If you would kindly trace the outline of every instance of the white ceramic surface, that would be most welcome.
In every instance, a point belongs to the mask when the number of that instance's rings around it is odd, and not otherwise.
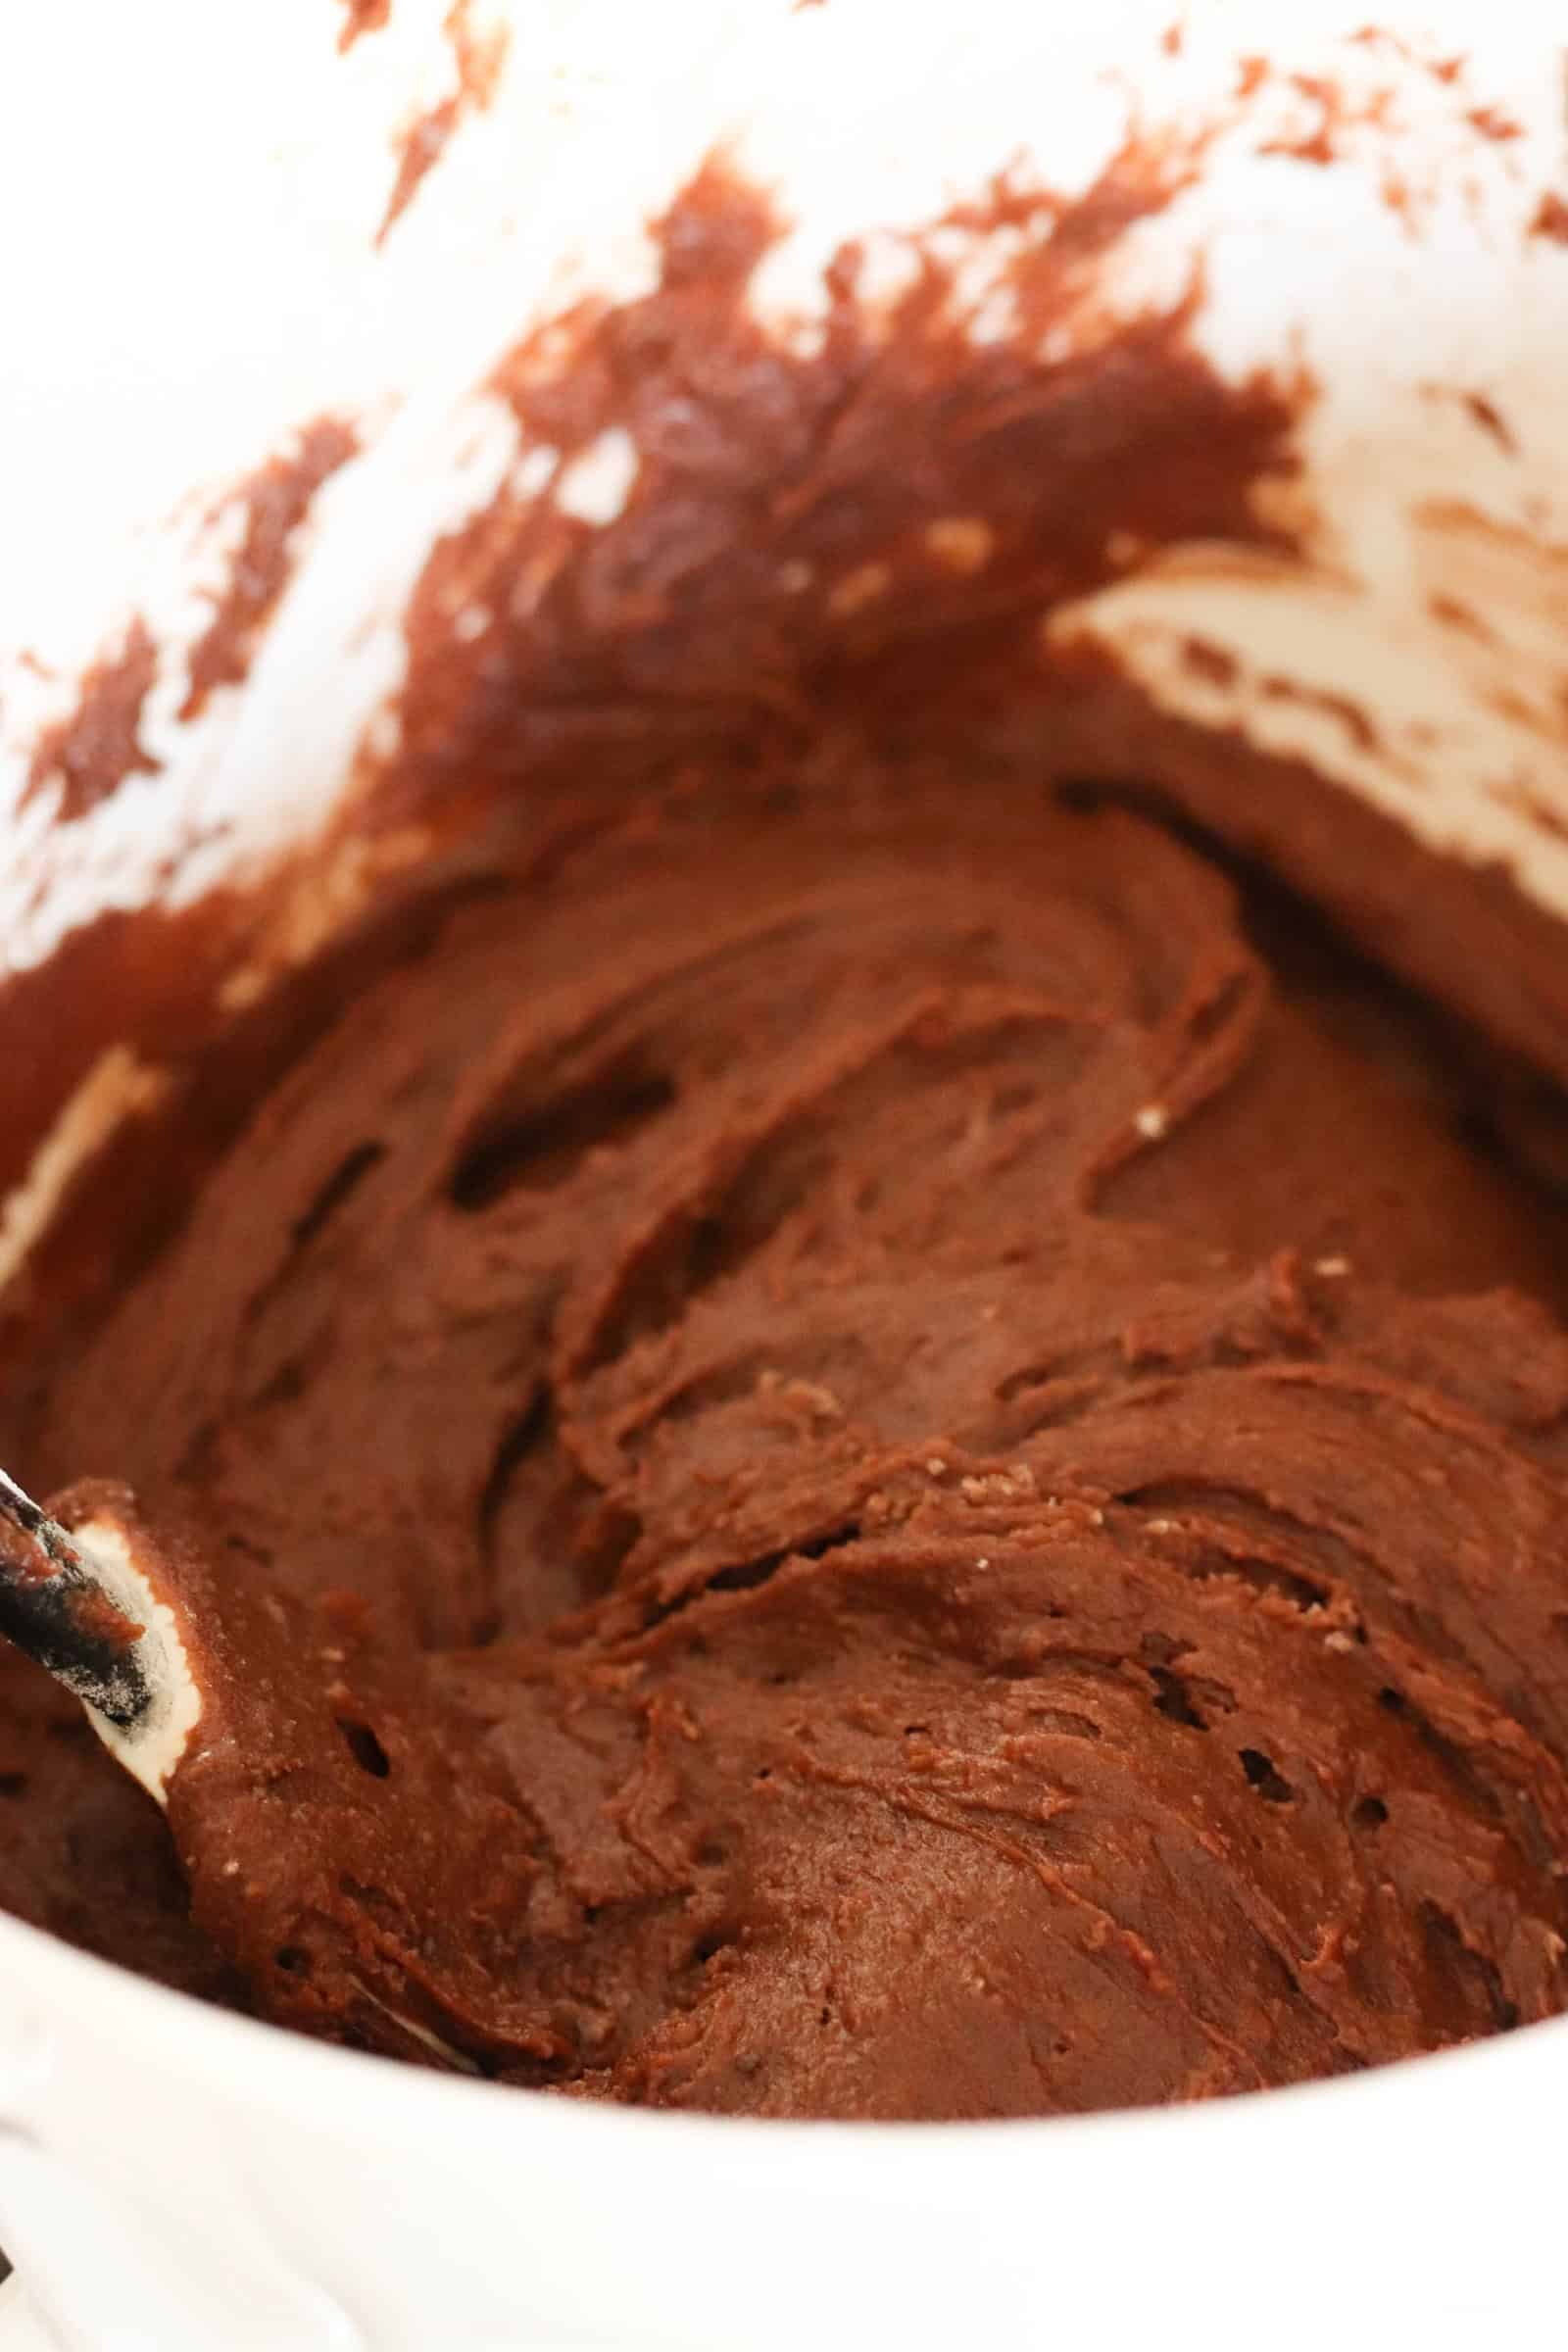
[[[495,97],[462,122],[404,216],[377,246],[400,124],[452,86],[443,6],[407,0],[340,56],[336,0],[230,12],[203,0],[80,0],[0,22],[0,219],[8,222],[7,364],[0,371],[0,958],[23,969],[94,910],[254,871],[325,822],[362,740],[384,740],[403,668],[402,610],[433,540],[512,477],[593,522],[612,519],[637,453],[612,441],[559,475],[476,383],[517,334],[586,287],[625,299],[650,282],[645,227],[720,139],[792,220],[753,289],[769,331],[808,349],[833,246],[865,231],[897,284],[907,232],[1012,162],[1067,194],[1087,186],[1131,123],[1221,123],[1193,188],[1127,241],[1105,298],[1134,305],[1206,259],[1198,341],[1221,371],[1304,364],[1321,387],[1301,433],[1303,560],[1247,570],[1191,547],[1051,618],[1052,632],[1107,642],[1157,699],[1293,752],[1446,849],[1507,859],[1533,897],[1568,911],[1562,630],[1568,614],[1568,436],[1559,384],[1568,332],[1568,245],[1525,232],[1564,173],[1564,54],[1535,8],[1385,8],[1394,39],[1355,41],[1370,4],[920,8],[900,0],[473,3],[470,28],[509,35]],[[1542,2029],[1445,2061],[1224,2108],[1076,2124],[927,2130],[755,2127],[583,2108],[394,2068],[197,2009],[0,1919],[0,2225],[34,2308],[0,2295],[0,2342],[110,2347],[671,2346],[706,2352],[834,2344],[1426,2341],[1526,2340],[1559,2325],[1557,2120],[1568,2098],[1568,2027]],[[224,488],[325,409],[355,416],[363,450],[318,496],[249,679],[180,723],[187,662],[239,513]],[[163,764],[65,829],[22,786],[37,740],[132,610],[147,616],[160,656],[142,737]],[[93,1066],[0,1220],[0,1278],[22,1261],[70,1167],[159,1091],[128,1038]],[[1351,117],[1333,165],[1265,150],[1311,135],[1326,75]],[[298,916],[286,948],[302,953],[355,903],[352,871]],[[968,258],[976,337],[1007,332],[983,240]],[[1432,582],[1462,571],[1485,637],[1432,610]],[[1178,660],[1193,629],[1235,656],[1223,686]],[[1349,688],[1377,724],[1370,744],[1321,700]],[[1265,48],[1283,71],[1244,99],[1240,60]],[[1511,451],[1475,423],[1474,396],[1505,416]],[[1308,695],[1271,698],[1260,681],[1285,667]]]

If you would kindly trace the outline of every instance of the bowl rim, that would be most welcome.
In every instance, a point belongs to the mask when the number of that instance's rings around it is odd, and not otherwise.
[[[1560,2112],[1568,2082],[1568,2016],[1352,2075],[1184,2105],[1135,2107],[1075,2116],[939,2122],[773,2119],[668,2110],[585,2100],[458,2076],[323,2041],[168,1987],[0,1912],[0,1981],[19,2000],[3,2041],[37,2052],[44,2072],[61,2024],[82,2017],[135,2068],[178,2078],[183,2090],[228,2098],[283,2121],[335,2112],[352,2116],[355,2139],[382,2131],[399,2139],[428,2132],[449,2147],[455,2131],[475,2159],[492,2143],[517,2156],[520,2143],[540,2136],[590,2160],[596,2148],[658,2134],[662,2158],[710,2155],[720,2138],[726,2157],[808,2188],[828,2153],[877,2149],[879,2180],[891,2196],[936,2187],[972,2205],[1019,2176],[1018,2155],[1111,2159],[1154,2143],[1177,2160],[1230,2166],[1265,2137],[1276,2156],[1308,2114],[1334,2134],[1374,2132],[1404,2144],[1431,2106],[1471,2120]]]

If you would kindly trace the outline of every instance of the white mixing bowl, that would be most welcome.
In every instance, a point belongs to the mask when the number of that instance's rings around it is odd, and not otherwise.
[[[574,303],[632,304],[656,269],[647,228],[716,150],[783,223],[745,298],[772,345],[808,360],[822,338],[824,265],[858,237],[888,316],[940,218],[977,353],[1016,336],[1005,272],[1046,218],[952,230],[996,178],[1080,200],[1127,141],[1182,159],[1180,191],[1108,241],[1054,330],[1063,364],[1125,318],[1190,303],[1192,348],[1232,385],[1264,368],[1299,393],[1294,474],[1269,481],[1276,544],[1245,550],[1199,525],[1180,546],[1110,548],[1102,574],[1040,611],[1042,660],[1112,658],[1152,707],[1260,755],[1248,833],[1316,882],[1324,825],[1390,826],[1481,879],[1497,952],[1475,973],[1445,971],[1442,924],[1400,923],[1406,965],[1456,986],[1521,1044],[1563,1054],[1568,1001],[1540,982],[1543,914],[1568,914],[1568,462],[1564,55],[1535,9],[1273,5],[917,8],[905,0],[517,0],[512,6],[287,0],[237,13],[198,0],[74,0],[0,29],[0,186],[12,334],[0,385],[1,1064],[29,977],[104,912],[291,875],[281,914],[214,980],[220,1009],[249,1005],[428,848],[425,806],[363,843],[337,821],[398,751],[408,611],[435,545],[507,492],[594,535],[617,523],[645,453],[615,424],[563,465],[487,385],[499,361]],[[581,2106],[393,2067],[204,2009],[0,1919],[0,2230],[22,2280],[0,2296],[3,2347],[677,2346],[1185,2341],[1466,2340],[1550,2327],[1560,2310],[1555,2122],[1568,2098],[1568,2024],[1334,2085],[1179,2112],[982,2128],[769,2127]],[[104,999],[61,1041],[31,1125],[3,1144],[0,1282],[22,1273],[76,1172],[161,1095],[136,1004]],[[314,495],[233,676],[189,710],[190,666],[254,505],[231,487],[321,415],[351,418],[359,449]],[[123,685],[130,616],[146,633],[132,738],[64,736],[97,657]],[[848,616],[889,585],[863,555],[825,608]],[[931,544],[957,572],[985,567],[985,537],[963,527]],[[459,600],[440,615],[450,648],[481,639],[491,615]],[[388,206],[409,156],[429,166],[391,224]]]

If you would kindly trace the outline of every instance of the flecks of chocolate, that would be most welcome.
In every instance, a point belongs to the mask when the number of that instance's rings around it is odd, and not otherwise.
[[[1330,166],[1346,153],[1347,134],[1368,130],[1386,134],[1397,133],[1399,90],[1390,82],[1365,90],[1345,88],[1330,74],[1277,72],[1262,55],[1241,60],[1236,95],[1244,102],[1270,78],[1284,83],[1316,110],[1316,119],[1300,129],[1284,129],[1258,146],[1259,155],[1284,157],[1321,167]],[[1387,138],[1377,152],[1380,194],[1385,205],[1410,229],[1451,182],[1451,173],[1411,181],[1407,144],[1390,145]],[[1348,35],[1348,46],[1387,52],[1446,89],[1460,81],[1466,61],[1459,56],[1438,57],[1383,27],[1366,25]],[[1522,136],[1521,125],[1494,103],[1463,107],[1452,119],[1495,143]],[[1479,201],[1479,183],[1469,178],[1461,184],[1472,207]]]
[[[1297,73],[1288,76],[1292,87],[1318,110],[1318,120],[1308,131],[1270,140],[1259,147],[1259,154],[1289,157],[1318,166],[1330,166],[1336,157],[1335,134],[1357,121],[1382,121],[1389,94],[1381,91],[1362,109],[1352,114],[1340,87],[1327,77]]]
[[[1333,159],[1332,131],[1342,118],[1345,110],[1343,93],[1329,78],[1297,73],[1290,76],[1292,85],[1299,95],[1319,108],[1319,122],[1315,131],[1305,136],[1295,150],[1302,159],[1325,164]]]
[[[388,204],[373,240],[378,248],[415,196],[422,179],[439,158],[460,122],[471,112],[484,110],[493,98],[507,44],[506,28],[496,24],[480,35],[470,22],[470,0],[453,0],[442,26],[457,69],[455,86],[441,101],[415,117],[396,141],[399,163]]]
[[[285,586],[291,566],[291,541],[321,483],[358,451],[357,434],[345,420],[327,416],[304,428],[294,455],[276,457],[255,472],[238,492],[245,511],[244,532],[225,586],[215,599],[214,618],[189,655],[189,687],[178,715],[183,720],[197,716],[215,688],[241,682],[247,673],[259,634]]]
[[[1530,235],[1568,244],[1568,203],[1554,191],[1547,191],[1543,194],[1530,226]]]
[[[1414,217],[1410,185],[1404,175],[1386,167],[1380,176],[1380,195],[1387,209],[1402,221],[1407,230],[1413,226]]]
[[[704,755],[757,762],[835,728],[959,727],[1016,702],[1021,686],[1048,693],[1037,634],[1042,613],[1123,570],[1108,542],[1132,532],[1149,551],[1188,538],[1288,546],[1251,503],[1260,478],[1295,474],[1290,435],[1306,389],[1264,378],[1228,386],[1192,348],[1198,286],[1163,311],[1102,317],[1101,265],[1129,229],[1166,205],[1195,172],[1195,155],[1131,143],[1078,202],[1006,181],[908,240],[914,282],[890,306],[865,292],[862,252],[848,244],[829,267],[822,348],[802,356],[760,323],[748,296],[753,270],[781,230],[765,196],[713,158],[655,226],[663,264],[657,292],[621,307],[588,301],[521,342],[495,381],[528,437],[570,458],[612,429],[628,437],[639,465],[623,513],[595,530],[539,497],[509,494],[434,551],[411,607],[403,757],[378,789],[418,804],[438,775],[446,798],[523,781],[542,807],[551,779],[574,799]],[[1016,322],[1004,339],[976,342],[950,262],[954,230],[1013,232],[997,267]],[[977,564],[935,574],[927,550],[958,522]],[[1056,358],[1041,355],[1068,318],[1082,341]]]
[[[1325,117],[1314,129],[1305,130],[1296,139],[1271,139],[1256,151],[1261,155],[1290,155],[1298,163],[1332,163],[1336,150],[1328,133],[1328,121]]]
[[[400,136],[398,170],[388,203],[374,240],[379,247],[411,201],[425,174],[438,160],[460,119],[464,107],[460,93],[454,92],[415,119]]]
[[[1502,414],[1488,396],[1474,391],[1461,394],[1462,404],[1474,421],[1509,456],[1517,455],[1517,440]]]
[[[22,798],[24,806],[52,786],[59,788],[58,816],[63,823],[77,820],[110,797],[129,774],[157,772],[159,764],[145,750],[138,737],[143,706],[157,674],[157,652],[149,631],[139,616],[130,621],[119,652],[99,659],[85,674],[74,711],[46,731],[34,749]]]
[[[1367,24],[1348,36],[1351,45],[1367,47],[1386,47],[1445,86],[1452,85],[1462,73],[1465,61],[1462,55],[1434,57],[1388,27]]]
[[[1464,119],[1485,137],[1496,143],[1509,143],[1523,136],[1523,125],[1498,105],[1478,105],[1468,110]]]
[[[346,20],[339,32],[337,46],[339,53],[346,53],[362,34],[381,29],[389,21],[391,0],[341,0]]]

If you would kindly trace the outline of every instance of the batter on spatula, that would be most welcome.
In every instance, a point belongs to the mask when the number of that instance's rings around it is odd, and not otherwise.
[[[0,1681],[0,1893],[20,1913],[150,1973],[320,2033],[581,2095],[782,2115],[969,2118],[1187,2098],[1344,2071],[1530,2021],[1568,2006],[1568,1369],[1562,1215],[1470,1141],[1421,1023],[1351,966],[1284,939],[1278,978],[1249,937],[1232,883],[1152,822],[1004,790],[877,786],[785,808],[675,803],[451,916],[438,941],[331,1017],[211,1177],[186,1226],[96,1331],[45,1361],[0,1450],[74,1528],[127,1528],[216,1644],[194,1664],[215,1696],[159,1812],[31,1666],[6,1659]]]

